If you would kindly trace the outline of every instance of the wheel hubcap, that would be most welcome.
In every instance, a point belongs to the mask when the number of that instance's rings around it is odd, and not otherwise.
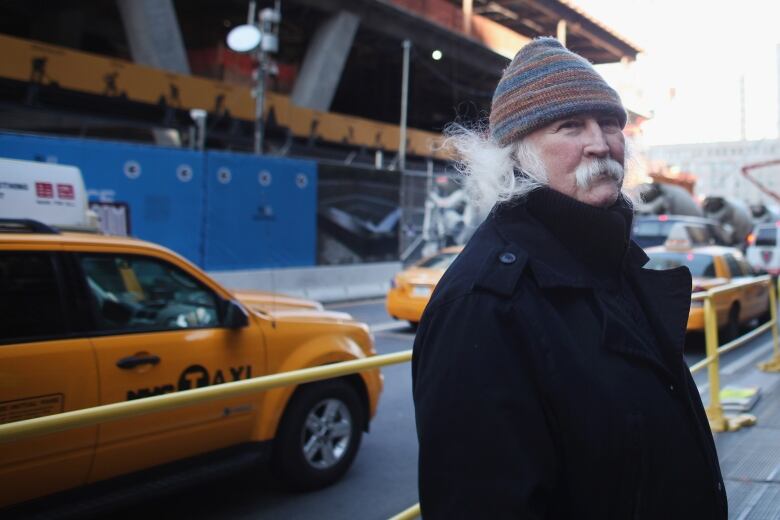
[[[345,455],[350,444],[352,429],[352,418],[348,408],[342,401],[335,399],[326,399],[317,404],[308,415],[302,433],[302,451],[309,464],[318,469],[327,469],[338,463]]]

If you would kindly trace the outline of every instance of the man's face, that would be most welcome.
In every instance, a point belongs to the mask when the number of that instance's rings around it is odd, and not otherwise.
[[[546,169],[550,188],[590,205],[601,207],[608,207],[616,202],[622,186],[625,142],[619,121],[615,117],[601,114],[583,114],[562,119],[534,131],[523,139],[535,148]]]

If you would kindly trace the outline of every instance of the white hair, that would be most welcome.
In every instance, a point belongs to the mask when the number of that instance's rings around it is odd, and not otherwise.
[[[471,202],[482,216],[487,215],[495,205],[520,200],[534,190],[547,186],[549,182],[546,168],[535,146],[525,139],[502,147],[489,137],[487,132],[470,129],[458,124],[452,124],[445,129],[444,147],[452,149],[456,156],[455,169],[463,176],[461,182]],[[578,167],[575,174],[577,184],[582,187],[588,186],[598,175],[606,175],[622,183],[624,176],[624,166],[609,157],[585,162]],[[621,191],[620,196],[630,205],[632,201]]]
[[[453,149],[456,156],[455,168],[462,176],[462,184],[471,201],[481,215],[487,215],[494,205],[520,199],[532,191],[548,185],[548,179],[545,167],[537,152],[524,141],[502,147],[488,137],[486,133],[473,130],[457,124],[451,124],[445,131],[446,137],[444,147]]]

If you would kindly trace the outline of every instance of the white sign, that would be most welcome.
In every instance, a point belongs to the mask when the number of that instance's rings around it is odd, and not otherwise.
[[[32,219],[48,225],[63,227],[87,227],[87,196],[80,170],[76,167],[56,164],[8,159],[0,159],[0,218],[19,219]]]

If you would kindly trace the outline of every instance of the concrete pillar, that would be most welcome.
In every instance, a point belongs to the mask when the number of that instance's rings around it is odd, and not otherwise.
[[[463,0],[462,6],[463,20],[463,29],[465,34],[470,36],[472,31],[473,0]]]
[[[133,60],[137,63],[184,74],[191,74],[183,40],[172,0],[116,0]],[[157,144],[169,146],[181,146],[181,139],[178,131],[158,127],[152,131]]]
[[[557,24],[557,38],[561,44],[565,47],[567,39],[567,23],[565,19],[560,19]]]
[[[297,79],[292,92],[291,99],[295,105],[323,111],[329,110],[334,97],[360,21],[359,17],[347,11],[340,11],[332,16],[318,28],[308,47]]]
[[[176,16],[172,0],[116,0],[119,9],[133,60],[137,63],[146,65],[184,74],[190,74],[190,70],[183,40]]]

